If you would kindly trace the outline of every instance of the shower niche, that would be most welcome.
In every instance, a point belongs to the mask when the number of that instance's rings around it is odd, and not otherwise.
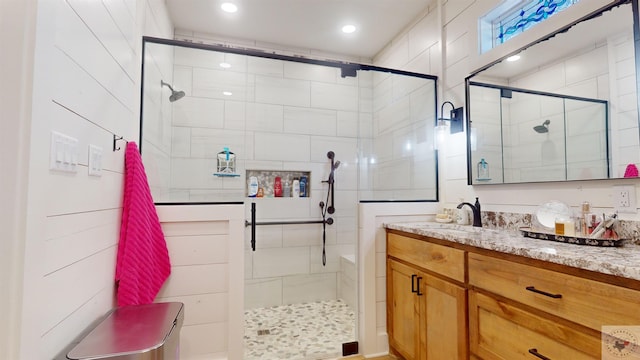
[[[310,191],[311,173],[306,171],[260,170],[247,170],[246,175],[247,183],[245,196],[252,198],[301,198],[310,197]],[[255,196],[252,194],[252,179],[257,180],[257,190]],[[298,189],[297,192],[293,192],[296,185]],[[280,185],[278,189],[278,181]]]

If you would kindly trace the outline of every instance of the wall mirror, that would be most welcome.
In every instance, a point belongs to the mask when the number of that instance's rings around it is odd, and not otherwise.
[[[638,123],[638,104],[634,39],[634,14],[632,1],[622,1],[583,21],[521,50],[517,61],[502,60],[470,75],[466,80],[468,155],[468,183],[472,185],[606,179],[628,177],[640,163],[640,137]]]

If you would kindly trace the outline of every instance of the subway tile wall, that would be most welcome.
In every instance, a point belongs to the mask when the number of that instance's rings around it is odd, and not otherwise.
[[[360,71],[357,77],[342,78],[337,68],[178,47],[173,49],[173,87],[185,91],[187,96],[153,113],[171,114],[169,147],[163,141],[167,132],[164,120],[159,125],[163,128],[150,131],[158,144],[149,176],[154,184],[154,201],[159,202],[205,202],[244,201],[247,220],[250,216],[250,202],[257,202],[257,221],[300,220],[320,220],[321,214],[320,201],[328,203],[326,180],[331,172],[327,151],[334,151],[341,164],[336,173],[335,201],[336,213],[331,215],[335,222],[324,230],[320,224],[258,226],[255,252],[250,249],[249,229],[245,237],[246,307],[282,305],[303,301],[336,299],[340,282],[340,256],[355,254],[357,234],[357,204],[360,199],[436,199],[435,156],[433,149],[432,125],[435,121],[435,81],[377,72]],[[245,199],[247,185],[246,172],[253,171],[300,171],[310,173],[310,197],[293,199],[271,198]],[[238,177],[215,177],[216,154],[227,146],[236,156]],[[323,244],[326,252],[326,264],[322,263]],[[305,291],[292,291],[304,285]],[[224,61],[230,68],[219,67]]]
[[[371,120],[369,80],[359,83],[371,75],[363,74],[357,78],[341,78],[339,69],[327,67],[178,47],[175,51],[174,87],[186,92],[187,96],[173,104],[171,172],[168,196],[169,201],[245,201],[246,219],[250,218],[250,202],[256,202],[258,223],[288,220],[321,220],[320,201],[327,202],[327,185],[321,182],[329,177],[330,168],[327,151],[334,151],[341,164],[336,171],[335,214],[330,215],[336,222],[326,227],[324,242],[322,224],[256,226],[256,251],[251,251],[249,227],[245,235],[245,304],[247,308],[261,307],[337,298],[340,254],[354,254],[357,235],[358,139],[360,123]],[[247,171],[297,171],[310,173],[310,198],[246,198]],[[215,155],[226,146],[236,155],[238,178],[213,177],[216,163]],[[326,265],[322,264],[323,241],[326,247]],[[229,69],[220,68],[222,61],[231,64]],[[233,95],[223,95],[224,90]]]

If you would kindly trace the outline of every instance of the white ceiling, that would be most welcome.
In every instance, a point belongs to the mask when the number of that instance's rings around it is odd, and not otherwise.
[[[299,48],[318,50],[329,53],[368,58],[372,58],[409,25],[425,12],[428,6],[433,0],[165,0],[175,28],[245,40],[253,40]],[[222,12],[219,6],[224,2],[235,2],[240,10],[232,14]],[[340,29],[347,23],[355,24],[359,28],[353,34],[343,34]]]

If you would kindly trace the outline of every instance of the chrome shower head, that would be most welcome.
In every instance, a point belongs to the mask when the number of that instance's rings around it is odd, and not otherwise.
[[[161,80],[161,86],[166,86],[170,89],[172,93],[169,98],[170,102],[174,102],[180,99],[185,96],[185,92],[183,91],[175,91],[170,84],[166,83],[165,82]]]
[[[548,125],[549,127],[550,121],[549,119],[548,119],[544,121],[542,125],[534,126],[534,131],[536,131],[538,133],[547,133],[549,130]]]
[[[340,163],[340,161],[336,161],[333,166],[333,170],[335,170],[339,167]]]

